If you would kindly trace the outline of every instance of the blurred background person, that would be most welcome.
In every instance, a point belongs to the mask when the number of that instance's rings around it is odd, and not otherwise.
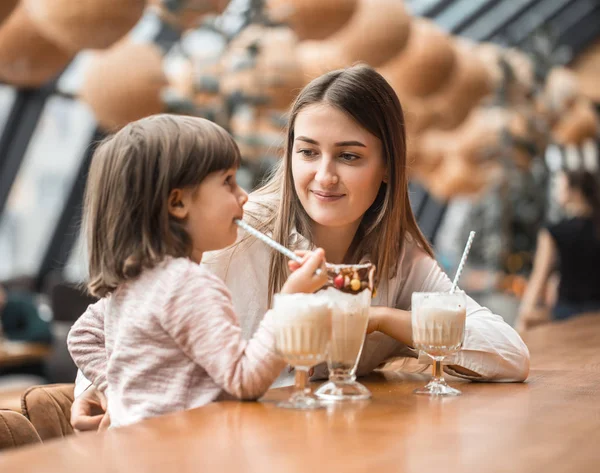
[[[519,311],[518,329],[522,331],[540,323],[551,320],[563,320],[583,313],[600,312],[600,274],[597,270],[600,266],[600,192],[597,176],[592,172],[585,170],[565,171],[559,173],[556,179],[555,196],[565,215],[563,219],[540,230],[532,274]],[[557,286],[552,280],[556,277],[554,270],[558,271],[558,279],[557,297],[552,296],[552,292]],[[555,304],[551,308],[546,304],[554,300]],[[545,303],[540,304],[541,299],[545,299]]]

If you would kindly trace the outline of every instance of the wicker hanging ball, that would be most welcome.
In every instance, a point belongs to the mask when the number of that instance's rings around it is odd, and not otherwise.
[[[580,97],[561,117],[552,129],[552,136],[555,141],[560,144],[565,145],[569,144],[580,145],[587,139],[591,138],[596,139],[600,130],[599,125],[599,118],[593,104],[586,98]]]
[[[286,26],[278,27],[266,27],[258,25],[253,25],[245,30],[231,45],[221,62],[222,70],[222,77],[220,81],[221,92],[227,95],[240,94],[254,102],[256,106],[277,109],[286,109],[290,104],[304,84],[304,79],[296,53],[297,38],[292,30]]]
[[[506,109],[499,107],[488,108],[476,107],[471,111],[466,119],[456,129],[446,132],[452,137],[448,145],[448,149],[452,154],[460,156],[469,162],[476,163],[499,158],[502,152],[502,133],[508,126],[511,120],[511,113]]]
[[[20,0],[5,0],[0,3],[0,24],[10,15],[19,1]]]
[[[111,45],[129,32],[142,16],[145,6],[145,0],[22,0],[24,6],[42,34],[52,41],[69,51],[75,52],[82,49],[95,48],[102,49]]]
[[[557,67],[552,69],[548,75],[545,83],[543,92],[541,96],[544,101],[551,112],[558,115],[567,110],[574,104],[581,91],[580,84],[577,75],[572,71],[564,67]]]
[[[309,80],[318,76],[325,72],[340,68],[349,66],[357,62],[364,62],[374,67],[378,67],[403,50],[406,44],[410,31],[410,17],[407,13],[402,2],[394,0],[359,0],[356,12],[346,24],[338,31],[328,38],[322,41],[302,41],[298,47],[298,55],[302,68]]]
[[[410,95],[418,97],[424,97],[432,94],[439,90],[445,83],[455,67],[455,54],[451,38],[431,21],[419,18],[414,18],[411,23],[410,34],[405,48],[381,67],[380,71],[393,86],[399,95]]]
[[[343,51],[339,51],[337,46],[333,45],[326,41],[301,41],[296,48],[296,53],[301,70],[301,75],[304,79],[304,84],[308,83],[312,80],[330,71],[346,67],[354,62]]]
[[[473,53],[485,68],[492,81],[494,86],[494,90],[498,89],[502,83],[503,72],[500,64],[502,55],[502,48],[496,44],[483,42],[475,46]]]
[[[22,6],[18,6],[0,27],[0,81],[24,87],[38,87],[57,76],[70,62],[72,55],[66,52],[42,36],[40,34],[26,11]]]
[[[415,139],[433,126],[438,120],[437,111],[425,100],[421,98],[409,95],[399,96],[404,115],[406,131],[406,134],[409,139]]]
[[[447,149],[451,141],[451,137],[449,133],[444,131],[432,129],[433,130],[426,130],[415,139],[413,148],[414,152],[411,157],[409,169],[414,177],[424,176],[428,176],[439,168],[446,155]]]
[[[510,67],[512,72],[515,76],[513,81],[508,88],[508,104],[518,105],[529,101],[535,89],[535,67],[533,62],[527,54],[517,49],[512,48],[503,50],[502,57]]]
[[[152,44],[139,44],[122,41],[105,51],[98,52],[90,62],[85,72],[84,82],[79,97],[91,107],[101,127],[109,131],[118,129],[130,122],[163,111],[164,107],[160,92],[168,84],[162,68],[162,56],[158,47]]]
[[[168,7],[168,0],[148,0],[148,5],[159,15],[162,20],[180,30],[185,30],[198,26],[206,15],[217,14],[221,14],[228,6],[230,0],[189,0],[178,3],[181,7],[175,10]]]
[[[294,31],[300,40],[318,40],[326,38],[340,29],[348,22],[357,9],[358,0],[266,0],[267,16],[277,22],[287,23]]]
[[[456,43],[456,63],[453,72],[441,90],[434,96],[428,99],[430,106],[436,110],[439,118],[436,125],[443,129],[452,129],[459,125],[468,115],[472,108],[476,106],[482,99],[492,93],[494,86],[492,78],[483,64],[473,53],[472,48]]]
[[[475,197],[485,190],[490,184],[501,177],[502,172],[498,164],[494,163],[488,163],[475,166],[471,163],[458,155],[447,155],[438,169],[426,177],[424,183],[428,191],[434,196],[441,200],[448,200],[455,197],[464,196],[471,196]]]

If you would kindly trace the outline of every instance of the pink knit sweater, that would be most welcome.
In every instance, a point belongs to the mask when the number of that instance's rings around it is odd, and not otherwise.
[[[77,366],[107,397],[112,426],[131,424],[145,418],[200,406],[229,395],[242,399],[256,399],[266,392],[286,364],[274,351],[274,339],[272,331],[272,313],[268,312],[252,340],[244,341],[233,307],[230,294],[222,280],[186,258],[168,258],[153,269],[144,271],[138,278],[121,286],[111,295],[90,306],[72,327],[68,339],[68,348]]]

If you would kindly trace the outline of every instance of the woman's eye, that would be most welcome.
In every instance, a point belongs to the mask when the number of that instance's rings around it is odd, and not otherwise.
[[[309,158],[314,157],[316,153],[313,150],[309,149],[301,149],[296,152],[304,157]]]
[[[353,154],[346,153],[342,153],[340,156],[341,159],[347,162],[352,162],[357,160],[360,159],[359,156],[357,156]]]

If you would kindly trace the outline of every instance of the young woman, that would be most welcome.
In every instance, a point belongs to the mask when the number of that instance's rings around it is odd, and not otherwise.
[[[245,207],[246,220],[284,245],[296,250],[322,247],[331,263],[355,263],[367,260],[377,264],[378,286],[371,310],[371,325],[358,367],[358,375],[364,375],[394,357],[418,357],[412,346],[410,307],[412,293],[416,291],[448,291],[452,283],[435,261],[431,248],[417,226],[409,201],[404,120],[401,105],[394,91],[381,75],[368,66],[361,65],[328,73],[314,80],[301,91],[290,112],[286,135],[285,155],[265,186],[253,193]],[[235,245],[225,250],[205,255],[202,264],[224,280],[230,291],[244,337],[249,338],[257,330],[274,294],[283,286],[288,274],[286,258],[248,236],[243,236]],[[468,298],[465,344],[446,369],[451,374],[474,380],[499,381],[523,381],[529,372],[529,352],[519,336],[502,318]],[[74,425],[95,427],[101,418],[89,418],[91,404],[100,403],[92,390],[76,402],[72,413]],[[326,367],[320,365],[315,372],[315,377],[327,377]],[[286,369],[277,384],[292,383]],[[86,387],[86,382],[78,382],[78,393]]]

